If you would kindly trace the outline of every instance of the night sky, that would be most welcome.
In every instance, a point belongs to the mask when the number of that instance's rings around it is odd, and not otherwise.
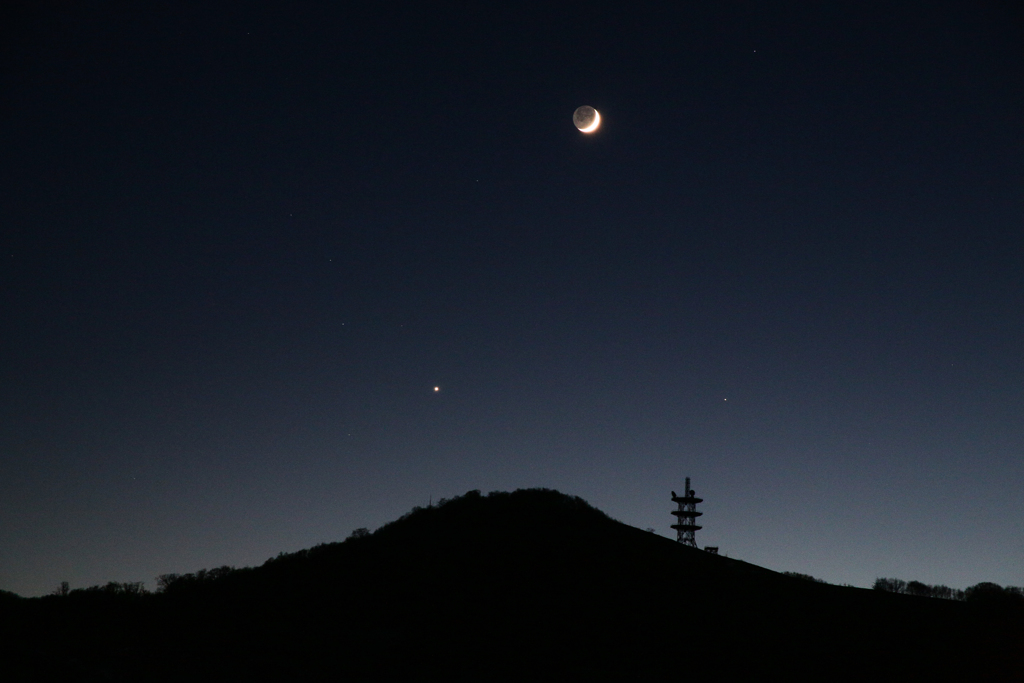
[[[0,588],[27,595],[114,581],[147,581],[160,574],[224,565],[246,566],[388,522],[415,507],[467,492],[544,486],[582,497],[623,522],[673,538],[670,493],[691,476],[704,514],[697,542],[747,562],[865,587],[882,575],[962,587],[982,581],[1024,583],[1024,7],[975,1],[958,3],[625,3],[610,12],[574,3],[274,3],[11,3],[0,19]],[[592,136],[579,133],[571,117],[580,104],[598,108],[603,124]]]

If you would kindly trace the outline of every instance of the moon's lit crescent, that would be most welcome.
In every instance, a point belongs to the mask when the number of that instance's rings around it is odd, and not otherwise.
[[[595,116],[593,123],[588,126],[584,128],[580,128],[579,130],[584,133],[590,133],[596,130],[599,126],[601,122],[601,117],[599,112],[595,108],[594,112]]]
[[[601,122],[601,117],[597,110],[591,106],[584,105],[577,108],[573,114],[573,122],[579,131],[586,133],[591,133],[597,130]]]

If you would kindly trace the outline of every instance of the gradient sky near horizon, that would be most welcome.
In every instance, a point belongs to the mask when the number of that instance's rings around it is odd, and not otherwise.
[[[245,566],[389,522],[415,506],[462,493],[542,486],[577,495],[622,521],[672,538],[669,492],[691,476],[705,515],[698,542],[750,563],[864,587],[884,575],[962,588],[981,581],[1024,586],[1024,10],[1018,2],[623,4],[617,9],[526,3],[34,3],[0,13],[0,588],[28,596],[111,581],[135,581],[222,565]],[[587,137],[573,127],[572,111],[585,103],[601,111],[603,127]]]

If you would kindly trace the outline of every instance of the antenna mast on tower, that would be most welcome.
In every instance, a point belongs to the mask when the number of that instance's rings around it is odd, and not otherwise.
[[[696,504],[702,502],[703,499],[697,498],[694,491],[690,488],[690,478],[686,477],[684,496],[677,496],[673,490],[672,495],[672,501],[677,503],[677,509],[671,512],[677,519],[677,523],[670,527],[677,530],[677,541],[682,544],[697,548],[695,537],[695,532],[703,527],[696,524],[696,518],[704,513],[696,511]]]

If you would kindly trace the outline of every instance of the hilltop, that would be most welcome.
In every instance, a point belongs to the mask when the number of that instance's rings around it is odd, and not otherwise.
[[[0,601],[7,666],[22,677],[54,676],[93,680],[239,679],[255,675],[299,679],[328,676],[342,680],[670,680],[701,674],[724,680],[778,673],[790,680],[892,680],[958,673],[973,680],[1013,680],[1024,672],[1017,644],[1024,633],[1024,615],[1011,610],[985,609],[964,603],[816,583],[697,550],[615,521],[581,499],[541,488],[482,496],[478,491],[412,512],[372,533],[361,530],[347,540],[273,558],[260,567],[161,577],[162,593],[136,594],[129,590],[76,591],[66,596]]]

